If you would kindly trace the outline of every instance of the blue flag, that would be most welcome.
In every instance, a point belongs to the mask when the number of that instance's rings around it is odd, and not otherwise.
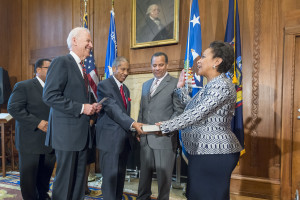
[[[86,70],[89,82],[89,87],[92,89],[90,90],[93,94],[95,99],[97,99],[97,86],[99,82],[99,78],[98,76],[96,67],[93,52],[93,50],[90,51],[90,56],[85,59],[84,62],[84,63]],[[83,22],[84,28],[87,28],[88,30],[88,15],[86,12],[84,15]]]
[[[107,47],[105,63],[105,79],[111,76],[112,74],[112,64],[115,59],[117,56],[117,40],[116,31],[115,20],[114,15],[115,15],[113,10],[111,10],[110,26],[109,31]]]
[[[243,107],[242,84],[242,62],[241,51],[240,30],[239,21],[238,4],[237,0],[229,0],[229,7],[227,23],[226,29],[225,40],[223,41],[230,43],[234,47],[235,55],[235,59],[233,67],[233,70],[231,70],[226,74],[228,78],[232,79],[234,84],[236,84],[237,98],[236,104],[235,115],[232,121],[232,129],[234,133],[238,139],[244,149],[244,139],[243,116]]]
[[[195,74],[193,74],[192,70],[193,62],[197,57],[201,55],[202,49],[202,42],[201,29],[200,16],[199,11],[198,0],[193,0],[191,6],[189,24],[187,40],[185,57],[184,62],[185,76],[186,82],[186,86],[187,88],[189,84],[190,85],[192,86],[192,93],[191,95],[193,96],[200,90],[198,89],[203,87],[203,77]],[[181,137],[181,132],[179,132],[179,137],[182,147],[183,158],[184,158],[187,163],[187,161],[186,154],[187,156],[187,154],[184,148]]]

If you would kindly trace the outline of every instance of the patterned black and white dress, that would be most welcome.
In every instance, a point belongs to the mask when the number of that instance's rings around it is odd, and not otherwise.
[[[186,105],[184,112],[171,120],[163,122],[161,126],[162,133],[167,133],[176,130],[182,130],[182,136],[183,144],[187,152],[192,155],[207,154],[225,154],[238,152],[242,150],[242,148],[238,140],[235,135],[231,130],[231,121],[235,111],[236,93],[234,85],[224,74],[222,74],[212,80],[206,85],[192,98],[188,94],[187,90],[184,88],[180,88],[175,90],[179,97],[182,103]]]
[[[215,199],[220,200],[229,200],[229,196],[230,180],[231,174],[237,163],[239,158],[239,152],[243,149],[234,133],[231,130],[231,121],[235,111],[236,97],[236,92],[235,87],[228,78],[226,78],[225,74],[221,74],[213,79],[206,85],[192,98],[188,95],[188,91],[183,88],[174,90],[178,95],[182,103],[186,105],[184,112],[171,120],[162,122],[160,127],[163,134],[177,130],[181,130],[183,145],[188,154],[188,181],[187,196],[189,200],[198,200],[200,199],[211,200]]]

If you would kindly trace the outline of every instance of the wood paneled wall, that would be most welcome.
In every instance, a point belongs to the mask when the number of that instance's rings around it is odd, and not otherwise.
[[[281,195],[281,176],[282,172],[281,161],[281,110],[284,105],[282,101],[283,49],[283,40],[284,18],[287,12],[296,9],[300,9],[300,0],[274,0],[270,1],[260,0],[239,0],[239,8],[242,45],[243,71],[243,99],[246,154],[240,159],[240,164],[234,171],[231,188],[231,192],[269,198],[279,199]],[[12,1],[0,0],[0,54],[0,65],[9,70],[12,84],[32,77],[33,69],[32,65],[38,57],[54,57],[68,52],[66,41],[67,36],[72,27],[80,26],[83,9],[83,0],[16,0]],[[130,62],[130,74],[150,73],[150,59],[152,54],[157,51],[165,51],[169,57],[171,71],[179,71],[183,66],[188,25],[189,0],[180,0],[179,35],[179,44],[149,48],[130,49],[131,5],[131,0],[115,0],[115,6],[118,47],[118,54],[127,57]],[[89,0],[88,12],[89,12],[90,29],[93,34],[95,58],[99,73],[103,75],[108,34],[111,4],[111,0]],[[228,0],[198,0],[200,9],[203,49],[207,47],[212,40],[224,40],[227,19],[228,5]]]

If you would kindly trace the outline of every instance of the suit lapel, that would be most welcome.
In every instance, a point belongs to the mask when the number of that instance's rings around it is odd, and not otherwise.
[[[169,73],[162,81],[157,88],[154,93],[152,97],[152,98],[162,90],[163,88],[167,86],[169,82],[171,77],[170,77]],[[149,90],[150,92],[150,89]]]
[[[150,91],[152,84],[154,80],[154,79],[154,78],[150,80],[152,81],[147,82],[145,86],[145,90],[143,91],[145,91],[149,101],[150,99]]]
[[[113,77],[114,76],[110,76],[109,79],[111,81],[113,88],[113,89],[115,92],[118,98],[117,100],[116,98],[116,100],[121,107],[122,108],[125,110],[126,110],[124,105],[122,97],[118,86],[116,82]],[[125,94],[125,98],[127,98],[126,91],[125,93],[126,89],[124,88],[127,88],[123,86],[124,94]]]
[[[35,86],[38,90],[38,91],[41,95],[42,97],[43,89],[43,88],[38,79],[35,77],[34,79],[33,77],[33,82],[34,88]]]
[[[125,97],[127,104],[127,113],[130,113],[130,101],[128,99],[130,95],[129,92],[129,90],[125,84],[123,84],[124,91]],[[123,98],[122,101],[123,103]]]
[[[87,95],[86,87],[85,84],[84,79],[78,66],[78,65],[75,60],[71,54],[66,55],[73,61],[72,64],[72,68],[75,73],[76,77],[80,80],[83,87]]]

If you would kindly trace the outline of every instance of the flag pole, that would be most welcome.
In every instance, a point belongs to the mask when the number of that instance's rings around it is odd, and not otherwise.
[[[85,6],[85,13],[87,13],[87,4],[88,0],[84,0]]]
[[[87,4],[88,0],[84,0],[84,11],[83,24],[82,26],[84,27],[85,26],[85,22],[87,26],[86,28],[88,28],[88,26],[89,26],[87,21],[86,21],[87,11]]]
[[[189,64],[190,66],[189,59],[189,54],[190,52],[187,53],[187,57],[186,62],[187,60],[186,66],[187,66],[185,70],[185,77],[186,75],[185,85],[186,89],[188,89],[189,73],[188,74],[189,70]],[[190,34],[190,25],[191,13],[192,1],[194,0],[190,0],[190,9],[188,23],[189,21],[188,35],[187,40],[188,44],[188,48],[187,49],[189,50]]]
[[[112,10],[114,10],[114,0],[112,0]]]
[[[232,79],[232,83],[236,84],[238,83],[236,75],[236,1],[238,0],[234,0],[234,47],[233,45],[234,49],[234,74]]]

